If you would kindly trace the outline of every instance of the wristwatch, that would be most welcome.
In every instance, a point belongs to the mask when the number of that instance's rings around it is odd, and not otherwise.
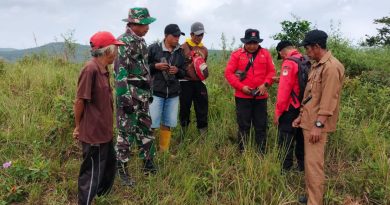
[[[315,122],[315,126],[318,128],[324,128],[324,124],[320,121],[318,120],[316,121]]]

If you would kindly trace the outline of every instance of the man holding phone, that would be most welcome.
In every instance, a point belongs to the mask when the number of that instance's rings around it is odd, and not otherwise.
[[[152,87],[153,101],[151,105],[150,111],[152,119],[152,129],[160,128],[159,145],[160,151],[168,151],[172,134],[171,129],[177,126],[178,102],[179,104],[180,86],[179,79],[185,77],[185,59],[184,54],[180,46],[179,41],[181,35],[185,35],[176,24],[170,24],[166,26],[164,31],[165,37],[163,41],[152,44],[148,49],[148,60],[152,77]]]
[[[237,119],[239,129],[238,133],[239,147],[240,152],[244,151],[245,146],[248,142],[248,138],[251,125],[253,125],[255,130],[255,139],[258,150],[261,153],[265,153],[267,119],[267,101],[268,95],[267,88],[272,84],[275,73],[274,65],[269,51],[263,48],[259,44],[264,40],[259,38],[259,31],[255,29],[247,29],[245,32],[245,37],[240,39],[244,44],[243,48],[238,49],[232,53],[225,70],[225,77],[229,83],[235,90],[235,95]]]

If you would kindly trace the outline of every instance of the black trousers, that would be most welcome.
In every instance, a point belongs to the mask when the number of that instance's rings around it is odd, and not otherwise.
[[[278,141],[279,149],[285,152],[280,151],[281,156],[280,157],[283,161],[283,166],[282,164],[284,170],[289,170],[293,165],[293,158],[294,146],[295,148],[295,155],[297,159],[298,164],[298,168],[303,171],[304,167],[304,142],[303,133],[301,128],[293,128],[292,125],[293,120],[298,117],[299,113],[299,109],[290,106],[288,111],[284,112],[279,119],[278,134]]]
[[[200,129],[208,127],[208,96],[207,89],[204,83],[200,81],[180,81],[181,88],[180,99],[180,107],[179,116],[180,122],[182,127],[187,127],[190,122],[190,114],[192,102],[194,103],[194,107],[196,116],[197,128]]]
[[[114,182],[115,175],[116,169],[116,156],[112,140],[111,142],[100,144],[90,144],[82,142],[83,161],[81,165],[80,170],[78,181],[78,205],[90,205],[95,195],[102,196],[100,195],[108,194],[110,191]]]
[[[251,125],[253,125],[255,132],[255,141],[260,153],[265,153],[266,138],[267,122],[267,99],[251,99],[241,98],[235,97],[236,107],[236,111],[238,127],[239,127],[238,133],[239,147],[240,151],[244,150],[245,146],[248,142],[249,133],[250,131]]]

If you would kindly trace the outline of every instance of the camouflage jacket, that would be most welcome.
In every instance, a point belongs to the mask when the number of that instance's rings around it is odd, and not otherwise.
[[[137,98],[142,101],[147,100],[150,96],[150,89],[142,93],[135,91],[129,83],[128,84],[129,80],[140,80],[145,82],[150,85],[151,80],[149,68],[147,63],[148,53],[147,46],[145,40],[141,37],[137,36],[128,26],[125,33],[121,35],[118,39],[126,44],[126,45],[119,47],[119,51],[117,59],[115,61],[114,66],[115,88],[117,100],[117,104],[119,107],[132,106],[132,98]]]

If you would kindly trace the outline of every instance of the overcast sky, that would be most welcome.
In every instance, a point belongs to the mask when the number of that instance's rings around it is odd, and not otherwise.
[[[53,41],[62,41],[61,35],[73,29],[77,43],[88,44],[90,36],[97,31],[106,30],[117,36],[124,32],[125,24],[121,19],[126,18],[130,7],[143,6],[149,8],[151,16],[156,17],[157,21],[151,24],[149,32],[145,37],[148,43],[158,39],[162,39],[164,27],[170,23],[175,23],[189,36],[190,25],[196,21],[201,21],[205,26],[206,34],[203,42],[210,48],[220,48],[221,42],[220,38],[223,31],[229,41],[235,36],[236,44],[241,43],[239,39],[243,37],[246,28],[257,28],[260,32],[260,37],[264,39],[262,45],[268,47],[277,44],[270,36],[281,31],[280,22],[284,20],[292,20],[292,14],[311,22],[319,29],[329,32],[331,23],[337,26],[341,22],[339,27],[342,34],[355,42],[362,40],[366,34],[374,35],[378,26],[373,24],[373,20],[381,17],[390,15],[390,0],[292,0],[286,1],[276,0],[134,0],[0,0],[0,48],[15,48],[20,49],[40,46]],[[183,42],[184,38],[179,39]]]

